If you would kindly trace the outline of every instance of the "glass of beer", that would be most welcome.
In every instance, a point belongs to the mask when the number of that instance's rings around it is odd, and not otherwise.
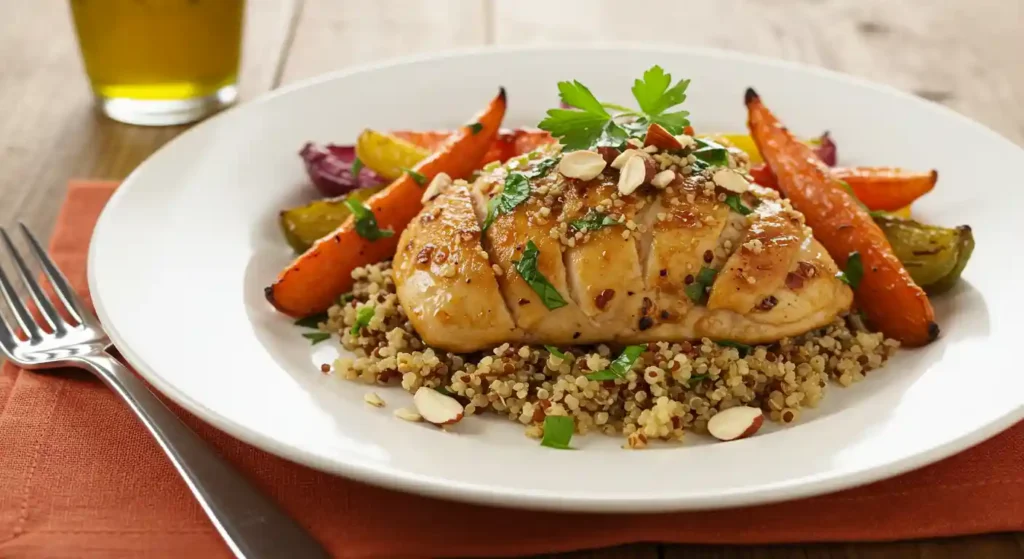
[[[201,119],[233,103],[237,96],[236,88],[240,58],[245,0],[69,0],[84,65],[100,110],[112,119],[130,124],[160,126],[188,123]]]

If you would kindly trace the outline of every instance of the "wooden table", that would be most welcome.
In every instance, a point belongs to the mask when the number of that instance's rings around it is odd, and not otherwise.
[[[948,106],[978,120],[1019,143],[1024,143],[1024,72],[1018,59],[1024,50],[1024,12],[1018,0],[976,0],[970,3],[938,0],[725,0],[689,2],[662,0],[454,0],[248,0],[241,97],[248,100],[284,84],[346,66],[404,54],[475,45],[574,42],[606,40],[716,46],[805,62],[854,74],[899,87]],[[22,220],[40,232],[49,232],[69,178],[123,178],[144,159],[187,127],[149,128],[126,126],[98,116],[94,111],[64,0],[0,0],[0,133],[0,225]],[[644,558],[804,557],[809,558],[969,557],[973,558],[1024,557],[1024,537],[1012,533],[919,542],[738,547],[637,545],[565,555],[561,557]]]

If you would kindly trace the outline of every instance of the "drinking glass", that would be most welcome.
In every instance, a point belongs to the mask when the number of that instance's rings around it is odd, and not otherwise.
[[[71,11],[85,68],[100,110],[112,119],[130,124],[158,126],[180,124],[199,120],[233,103],[238,95],[236,88],[240,58],[245,0],[70,0]]]

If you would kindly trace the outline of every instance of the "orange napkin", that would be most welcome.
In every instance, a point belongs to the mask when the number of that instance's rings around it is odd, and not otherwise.
[[[183,412],[184,419],[339,557],[508,556],[608,546],[630,542],[751,543],[904,539],[1024,530],[1024,422],[962,454],[900,477],[832,495],[775,505],[708,512],[644,515],[597,515],[526,512],[454,503],[398,493],[331,476],[279,459],[231,438]],[[21,371],[7,363],[0,375],[0,557],[230,557],[229,552],[156,444],[115,396],[88,375],[39,375]],[[86,289],[86,249],[97,215],[117,185],[113,183],[76,183],[71,186],[51,244],[53,255],[80,291]]]

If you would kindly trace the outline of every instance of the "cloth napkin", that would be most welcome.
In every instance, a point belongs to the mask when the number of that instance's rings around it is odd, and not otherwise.
[[[694,513],[597,515],[529,512],[462,504],[404,494],[317,472],[270,455],[227,436],[175,407],[185,421],[308,529],[337,557],[506,556],[595,548],[631,542],[712,543],[756,543],[887,540],[1024,530],[1024,423],[947,460],[889,480],[830,495],[765,506]],[[44,375],[20,371],[8,362],[0,375],[0,557],[231,557],[227,549],[161,451],[118,398],[87,374]],[[98,215],[117,183],[76,182],[71,185],[51,242],[52,254],[82,294],[86,289],[86,249]]]

